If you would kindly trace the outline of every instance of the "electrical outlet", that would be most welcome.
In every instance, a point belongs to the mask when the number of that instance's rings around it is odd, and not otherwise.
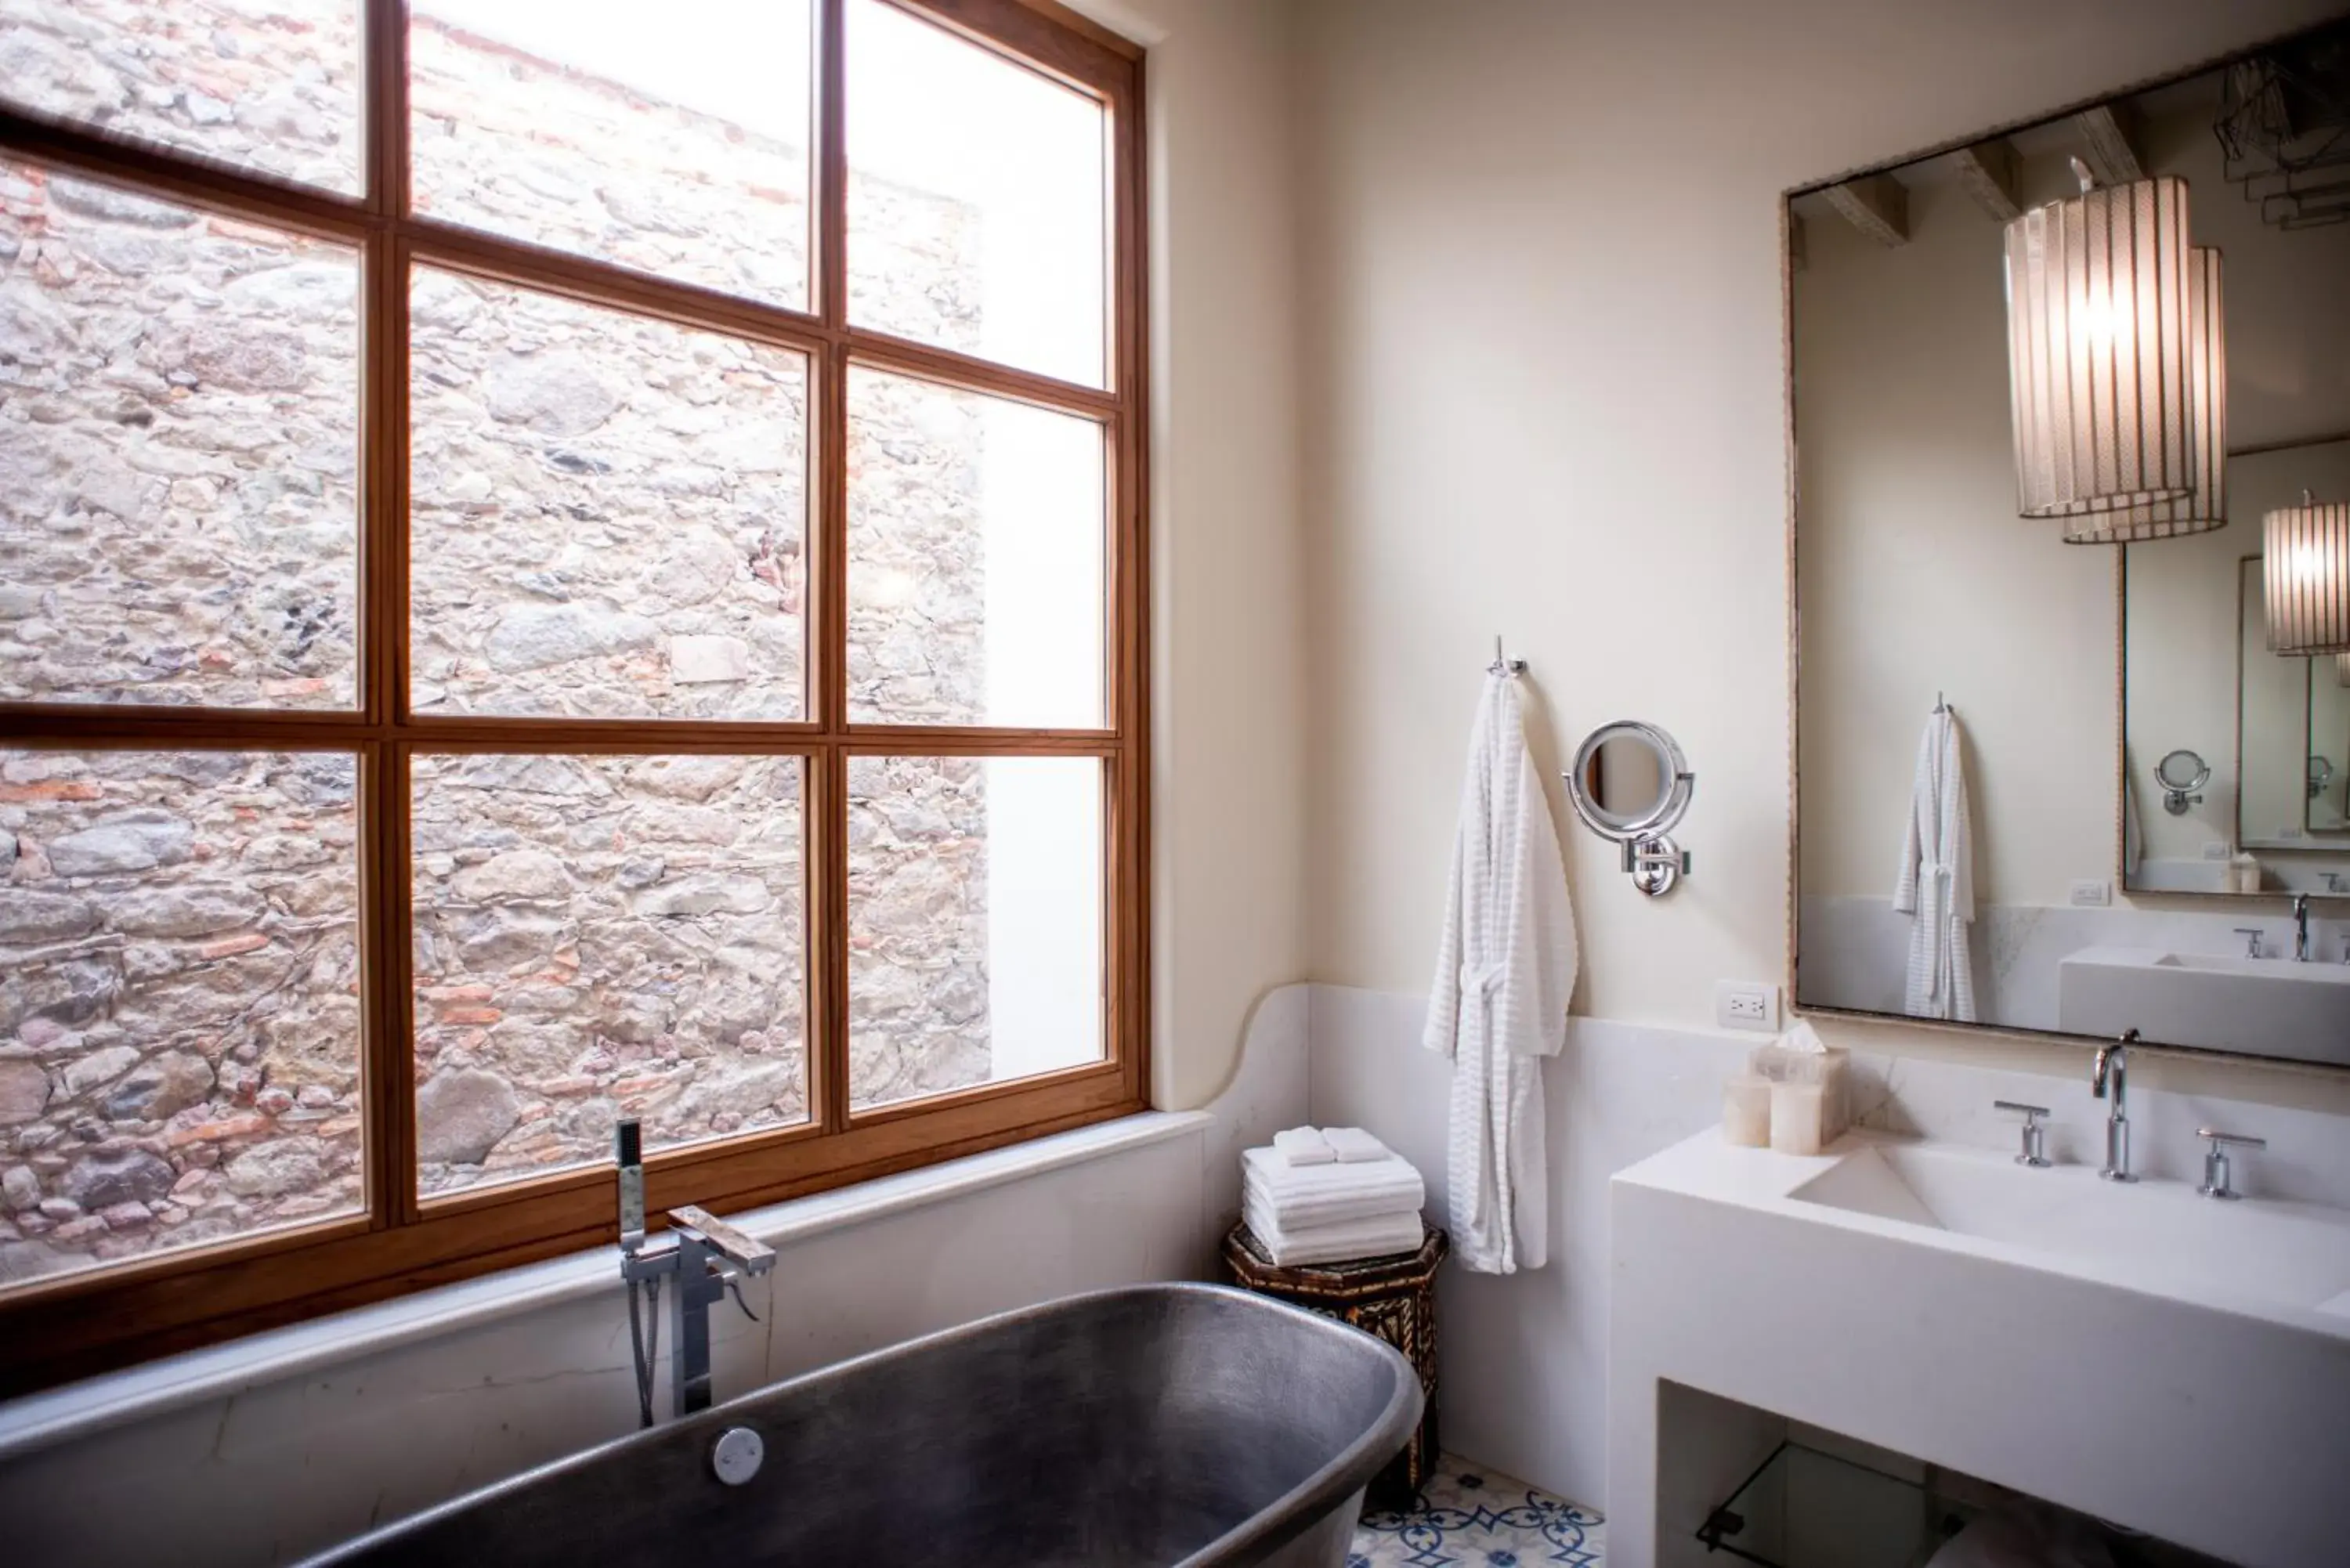
[[[1778,985],[1762,982],[1722,981],[1717,982],[1717,1021],[1721,1027],[1776,1033],[1780,1026],[1780,990]]]
[[[2108,907],[2111,902],[2110,884],[2103,880],[2083,879],[2071,883],[2070,902],[2074,907]]]
[[[2230,844],[2220,841],[2213,841],[2203,844],[2200,856],[2205,861],[2224,862],[2230,860],[2234,852]]]

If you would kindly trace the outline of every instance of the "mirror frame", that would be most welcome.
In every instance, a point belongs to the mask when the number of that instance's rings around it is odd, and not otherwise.
[[[1793,204],[1796,199],[1959,151],[2222,69],[2342,18],[2324,18],[2261,36],[2247,44],[2025,115],[1785,188],[1778,197],[1787,644],[1788,805],[1784,1006],[1789,1018],[1811,1015],[1913,1029],[2084,1046],[2097,1037],[2001,1023],[1936,1019],[1824,1005],[1805,1005],[1800,1001],[1802,792],[1799,769],[1803,657],[1794,348],[1794,277],[1803,262]],[[2120,784],[2126,774],[2126,545],[2112,545],[2116,621],[2113,653],[2115,708],[2111,853],[2113,891],[2122,897],[2126,829]],[[2350,1067],[2201,1047],[2147,1043],[2146,1052],[2350,1079]],[[2292,894],[2247,895],[2185,890],[2134,895],[2199,905],[2245,904],[2257,898],[2289,907]],[[2347,890],[2310,894],[2339,905],[2350,899]],[[2266,447],[2230,449],[2230,458],[2255,455]]]
[[[1587,827],[1601,837],[1619,843],[1632,843],[1669,832],[1685,815],[1693,795],[1693,776],[1676,741],[1659,727],[1641,720],[1617,720],[1592,731],[1576,748],[1566,780],[1570,802]],[[1649,811],[1619,821],[1590,794],[1585,784],[1586,769],[1599,750],[1611,740],[1635,738],[1646,743],[1660,761],[1663,786]]]

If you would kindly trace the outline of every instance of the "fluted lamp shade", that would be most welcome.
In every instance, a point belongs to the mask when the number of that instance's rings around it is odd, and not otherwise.
[[[2301,504],[2270,511],[2264,517],[2263,566],[2268,644],[2272,651],[2289,658],[2350,652],[2350,504],[2320,504],[2305,491]]]
[[[2226,360],[2222,258],[2216,247],[2190,246],[2188,265],[2189,337],[2187,435],[2195,486],[2186,497],[2108,512],[2096,512],[2065,517],[2064,539],[2075,545],[2138,543],[2212,531],[2226,526]]]
[[[2077,162],[2085,184],[2081,195],[2033,208],[2007,224],[2005,234],[2012,417],[2021,515],[2032,518],[2079,518],[2191,500],[2198,483],[2190,409],[2193,402],[2188,192],[2184,181],[2168,176],[2093,190]]]

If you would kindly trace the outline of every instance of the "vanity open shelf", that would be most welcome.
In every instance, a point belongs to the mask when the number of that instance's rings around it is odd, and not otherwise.
[[[1713,1509],[1695,1534],[1709,1551],[1769,1568],[1797,1568],[1832,1559],[1842,1568],[1918,1568],[1979,1511],[1941,1494],[1930,1466],[1918,1481],[1791,1439],[1781,1442],[1725,1501]]]

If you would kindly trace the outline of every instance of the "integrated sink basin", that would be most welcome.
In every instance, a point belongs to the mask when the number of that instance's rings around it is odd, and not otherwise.
[[[1950,1145],[1882,1142],[1860,1147],[1787,1194],[1791,1199],[2047,1254],[2053,1260],[2097,1262],[2151,1289],[2251,1297],[2280,1305],[2350,1315],[2350,1210],[2262,1200],[2226,1203],[2208,1199],[2184,1182],[2149,1179],[2127,1185],[2103,1181],[2089,1166],[2022,1167],[2008,1157]]]
[[[2058,963],[2058,1027],[2062,1032],[2110,1038],[2135,1027],[2159,1043],[2350,1065],[2350,965],[2156,949],[2093,946],[2070,954]]]
[[[2037,1497],[2245,1568],[2303,1568],[2344,1563],[2350,1526],[2350,1209],[2247,1194],[2241,1202],[2208,1199],[2174,1172],[2118,1185],[2074,1158],[2103,1130],[2074,1103],[2054,1124],[2054,1167],[2015,1165],[2014,1127],[2000,1127],[2002,1148],[1853,1130],[1817,1157],[1731,1146],[1711,1127],[1610,1179],[1609,1562],[1639,1568],[1700,1562],[1694,1532],[1793,1421]],[[1706,1422],[1700,1443],[1672,1440],[1674,1420]],[[2143,1130],[2179,1130],[2157,1106]],[[2214,1119],[2241,1127],[2249,1119],[2213,1106]]]

